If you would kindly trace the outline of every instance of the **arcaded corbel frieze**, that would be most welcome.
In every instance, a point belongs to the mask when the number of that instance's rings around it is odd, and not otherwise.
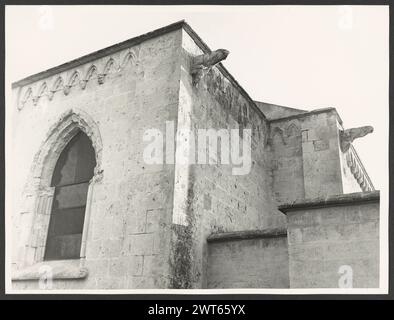
[[[352,174],[363,191],[373,191],[374,189],[373,185],[372,185],[368,176],[360,161],[353,148],[349,148],[346,154],[346,162]]]
[[[25,92],[23,95],[22,99],[19,101],[18,105],[18,109],[21,110],[24,106],[28,100],[29,99],[33,96],[33,91],[31,87],[29,87]]]
[[[229,53],[229,51],[225,49],[220,49],[204,54],[194,57],[192,61],[191,71],[193,86],[197,86],[199,82],[212,67],[221,61],[226,59]]]
[[[346,153],[346,162],[350,170],[360,187],[364,191],[370,191],[374,190],[372,185],[366,172],[353,148],[351,148],[352,142],[356,139],[364,136],[368,134],[373,132],[373,126],[362,126],[364,127],[353,128],[341,131],[340,132],[340,145],[342,152]]]
[[[125,68],[129,65],[136,65],[139,53],[139,49],[138,51],[132,50],[128,50],[123,56],[120,60],[118,66],[119,64],[119,71]]]
[[[35,96],[32,98],[33,104],[35,107],[38,103],[40,96]]]
[[[41,97],[48,95],[48,87],[46,82],[43,82],[39,88],[39,89],[36,95],[32,97],[32,101],[34,106],[36,106]]]
[[[54,97],[55,93],[59,92],[63,92],[64,95],[69,95],[73,86],[78,86],[83,90],[87,87],[87,83],[91,80],[96,80],[99,85],[104,84],[106,77],[110,74],[120,72],[128,66],[137,68],[139,67],[138,62],[139,50],[133,49],[128,49],[123,56],[117,55],[107,58],[106,62],[102,61],[97,61],[88,66],[85,72],[82,73],[80,69],[77,68],[69,71],[70,77],[66,80],[64,74],[53,75],[54,80],[52,86],[47,86],[47,80],[38,83],[38,87],[40,88],[34,96],[30,85],[24,92],[17,104],[18,111],[22,109],[28,100],[32,101],[34,105],[37,105],[42,96],[47,96],[50,102]],[[103,68],[97,66],[103,66]]]
[[[106,63],[101,74],[100,72],[97,76],[98,84],[100,85],[104,83],[107,75],[108,74],[115,72],[116,69],[115,65],[116,66],[115,60],[112,58],[110,58]],[[121,70],[119,69],[118,69],[119,71]]]
[[[115,72],[118,70],[119,70],[119,65],[118,68],[117,68],[116,64],[117,66],[117,64],[115,60],[111,57],[106,63],[103,69],[103,71],[102,73],[106,75],[107,74]]]
[[[55,93],[60,90],[63,90],[64,81],[62,77],[61,76],[57,76],[52,86],[51,90],[49,90],[48,94],[48,98],[50,102],[53,98]]]
[[[70,92],[71,88],[71,85],[65,85],[63,89],[63,93],[67,96]]]
[[[364,127],[353,128],[341,131],[340,132],[340,139],[341,151],[346,152],[349,148],[352,142],[356,139],[364,136],[368,134],[373,132],[373,127],[371,126],[362,126]]]

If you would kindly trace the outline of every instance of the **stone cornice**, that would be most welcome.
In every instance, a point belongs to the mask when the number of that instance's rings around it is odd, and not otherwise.
[[[175,23],[169,25],[144,34],[124,41],[83,56],[68,62],[30,76],[20,80],[12,83],[12,88],[20,87],[25,86],[32,83],[52,76],[68,70],[107,56],[120,51],[137,45],[145,41],[159,36],[181,28],[185,24],[184,19]]]
[[[289,121],[287,120],[302,118],[317,114],[323,113],[334,112],[337,118],[340,125],[343,125],[342,119],[340,117],[336,109],[332,107],[328,108],[326,108],[316,109],[311,111],[298,114],[270,120],[270,123],[272,123],[284,121]]]
[[[69,70],[110,55],[126,49],[129,49],[145,41],[182,28],[183,28],[201,49],[205,53],[211,52],[211,50],[208,46],[188,24],[183,20],[182,20],[169,25],[144,34],[105,48],[60,65],[38,73],[12,83],[12,89],[16,88],[26,86],[41,80],[43,80]],[[268,120],[264,114],[258,107],[254,101],[222,64],[218,63],[216,66],[226,79],[230,81],[240,92],[243,97],[247,100],[254,109],[263,119]],[[22,95],[22,108],[24,103],[28,98],[32,98],[35,105],[40,97],[40,93],[34,96],[31,90]],[[105,74],[97,74],[99,84],[102,84]],[[65,94],[67,95],[69,91],[69,83],[65,83],[63,89]],[[86,79],[80,79],[81,81],[80,85],[83,90],[86,83]],[[48,88],[42,88],[39,93],[45,91],[43,90]],[[48,96],[51,97],[52,93],[51,91]]]
[[[269,229],[255,230],[249,230],[232,232],[220,233],[216,233],[211,235],[207,238],[207,242],[211,243],[214,242],[232,241],[237,240],[245,240],[262,238],[266,238],[287,237],[287,228],[267,228]]]
[[[371,191],[369,192],[361,192],[345,194],[329,196],[325,198],[320,198],[308,199],[300,200],[293,203],[284,204],[277,207],[281,212],[285,213],[292,211],[296,211],[308,209],[314,209],[328,207],[337,206],[352,205],[356,205],[366,203],[378,203],[380,199],[380,191]]]

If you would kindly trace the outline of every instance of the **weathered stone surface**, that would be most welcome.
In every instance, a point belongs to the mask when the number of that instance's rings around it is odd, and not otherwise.
[[[85,279],[88,275],[88,269],[79,265],[79,262],[49,262],[45,263],[41,263],[19,270],[13,274],[12,279],[13,281],[36,280],[42,279],[45,275],[49,276],[53,279]]]
[[[15,247],[31,248],[14,260],[17,269],[24,270],[28,255],[32,265],[42,258],[44,247],[38,248],[40,237],[45,239],[46,233],[37,233],[34,237],[29,235],[32,224],[42,225],[42,217],[33,218],[36,202],[33,183],[33,193],[27,193],[26,198],[33,197],[33,201],[25,202],[21,196],[26,183],[40,177],[43,169],[50,171],[45,165],[48,161],[47,151],[55,161],[58,155],[55,148],[57,135],[47,135],[57,129],[60,133],[65,127],[86,129],[93,142],[98,164],[96,171],[102,178],[93,185],[87,236],[85,258],[89,277],[83,276],[73,288],[127,288],[127,282],[122,276],[142,276],[144,255],[157,255],[155,262],[163,268],[146,268],[144,275],[160,282],[166,271],[165,263],[169,258],[169,239],[162,230],[171,216],[173,179],[173,165],[162,165],[154,168],[143,163],[142,155],[145,144],[142,139],[143,130],[165,125],[165,121],[175,120],[177,115],[177,95],[180,71],[178,53],[182,30],[176,30],[130,47],[125,48],[76,67],[78,72],[66,69],[38,81],[47,83],[53,94],[51,101],[44,96],[37,100],[37,104],[33,110],[28,100],[12,120],[15,133],[15,157],[20,179],[14,179],[13,203],[17,209],[18,203],[31,204],[26,209],[26,218],[19,227],[27,236],[13,238]],[[54,289],[67,286],[62,282],[54,281]],[[41,208],[48,208],[49,201],[43,198]],[[60,90],[63,84],[67,87],[67,96]],[[139,281],[137,286],[141,287],[151,282]],[[34,88],[35,82],[26,86]],[[47,216],[47,210],[39,209]],[[109,62],[116,65],[109,68]],[[21,214],[16,210],[16,217]],[[26,146],[27,139],[31,142]],[[80,86],[80,79],[84,85]]]
[[[7,181],[7,190],[12,209],[12,260],[14,275],[20,281],[13,281],[14,289],[38,289],[37,267],[42,263],[54,189],[50,184],[52,172],[61,151],[78,130],[83,130],[91,139],[96,155],[95,175],[90,183],[81,258],[72,265],[63,261],[49,263],[55,267],[54,289],[214,288],[233,287],[272,288],[334,286],[335,270],[341,263],[351,263],[357,275],[354,284],[361,287],[375,286],[378,275],[377,255],[378,231],[377,193],[342,194],[359,191],[374,191],[373,186],[352,145],[345,153],[340,146],[342,122],[334,108],[307,111],[254,102],[226,69],[218,62],[227,56],[226,50],[206,55],[210,50],[186,23],[181,22],[143,36],[138,37],[20,81],[14,85],[15,101],[11,114],[10,131],[13,138],[6,171],[19,173]],[[235,175],[231,164],[184,165],[170,163],[146,164],[143,158],[146,145],[142,138],[147,129],[166,131],[166,121],[174,122],[174,128],[199,129],[234,129],[241,142],[251,140],[251,158],[250,171],[243,175]],[[210,162],[216,158],[210,154],[207,158]]]
[[[284,216],[276,210],[276,205],[272,198],[269,173],[266,169],[269,165],[269,154],[267,145],[268,133],[268,123],[253,101],[248,100],[234,82],[223,74],[217,67],[213,67],[200,82],[197,88],[193,86],[189,70],[191,57],[199,55],[203,53],[196,43],[185,31],[182,44],[183,48],[180,101],[180,119],[187,119],[187,128],[236,129],[241,139],[245,139],[240,128],[251,128],[252,160],[250,171],[243,175],[233,175],[231,165],[195,165],[191,168],[185,169],[182,173],[187,177],[188,191],[184,192],[180,187],[175,189],[176,194],[183,193],[182,199],[186,199],[181,207],[174,211],[174,215],[182,214],[186,218],[185,225],[176,226],[173,230],[171,270],[173,275],[175,288],[199,288],[207,286],[207,275],[206,271],[207,255],[206,238],[212,233],[285,226]],[[209,200],[203,194],[209,194]]]
[[[289,284],[287,241],[286,236],[281,231],[281,236],[276,235],[273,237],[263,237],[255,231],[252,231],[247,238],[231,238],[221,241],[210,242],[208,246],[208,275],[207,284],[208,288],[289,288]],[[258,236],[252,238],[252,233]]]
[[[340,288],[340,266],[349,266],[352,271],[352,287],[357,288],[364,288],[379,287],[379,194],[374,192],[369,194],[359,193],[330,197],[326,199],[317,199],[280,207],[281,210],[287,213],[288,221],[289,249],[289,260],[290,288]],[[364,221],[362,217],[368,217]]]

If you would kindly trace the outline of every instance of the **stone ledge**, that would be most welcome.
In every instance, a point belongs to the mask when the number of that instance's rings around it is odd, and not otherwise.
[[[354,205],[371,202],[379,202],[380,198],[380,191],[371,191],[369,192],[363,192],[351,193],[347,194],[335,195],[323,198],[305,199],[306,200],[297,201],[293,203],[285,204],[278,206],[278,210],[285,214],[290,211],[296,211],[302,209],[320,208],[333,206]]]
[[[285,120],[286,121],[293,119],[301,118],[309,116],[316,114],[325,113],[334,112],[338,120],[338,121],[341,125],[343,124],[342,120],[339,115],[336,109],[332,107],[328,108],[322,108],[309,111],[301,113],[294,115],[287,116],[279,118],[276,118],[268,121],[272,122],[270,123],[280,122]]]
[[[38,280],[43,277],[48,278],[49,276],[49,269],[52,274],[52,279],[64,280],[69,279],[85,279],[88,275],[88,268],[80,266],[80,259],[76,260],[48,261],[38,263],[20,270],[16,270],[12,272],[11,281],[19,281]]]
[[[231,232],[220,233],[216,233],[211,235],[207,238],[207,242],[211,243],[214,242],[219,242],[239,240],[244,240],[264,238],[268,238],[287,237],[287,228],[268,228],[270,229],[256,230],[250,230]]]

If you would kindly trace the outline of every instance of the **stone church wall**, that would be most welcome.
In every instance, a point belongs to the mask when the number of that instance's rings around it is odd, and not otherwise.
[[[209,69],[195,86],[190,72],[194,57],[210,50],[187,25],[182,22],[165,28],[154,36],[147,34],[128,47],[105,49],[63,65],[56,74],[14,88],[15,106],[7,116],[11,126],[7,128],[7,155],[6,172],[17,173],[7,177],[6,209],[11,214],[12,261],[14,289],[38,289],[42,267],[49,266],[54,273],[53,289],[112,289],[258,287],[336,287],[336,268],[341,264],[354,265],[354,287],[378,286],[378,256],[368,252],[378,252],[378,195],[342,195],[323,200],[319,198],[355,190],[358,185],[368,191],[365,171],[355,152],[341,153],[339,137],[340,120],[334,108],[303,113],[269,121],[249,96],[221,64]],[[43,261],[47,229],[54,189],[50,184],[51,174],[59,154],[79,127],[90,137],[96,153],[97,166],[89,187],[80,259],[63,261]],[[148,143],[143,138],[148,129],[160,130],[165,143],[173,139],[167,133],[167,122],[174,125],[174,129],[186,129],[196,133],[197,129],[234,130],[241,143],[251,138],[251,166],[244,173],[236,174],[242,164],[149,164],[144,161],[144,152]],[[177,152],[186,146],[188,155],[197,148],[196,141],[184,136],[175,142]],[[289,231],[267,237],[266,230],[286,230],[289,222]]]
[[[303,199],[305,196],[304,183],[303,160],[302,148],[301,121],[297,118],[295,119],[286,119],[272,123],[270,129],[270,138],[269,142],[271,149],[272,158],[271,162],[272,180],[272,186],[275,198],[278,203],[285,203],[293,201],[297,199]]]
[[[355,178],[358,174],[366,179],[365,171],[352,146],[345,155],[341,150],[339,132],[342,128],[340,119],[333,107],[326,109],[319,109],[302,114],[279,119],[272,120],[270,124],[270,144],[272,152],[272,162],[273,188],[276,200],[280,203],[288,203],[306,198],[311,199],[322,196],[361,191],[359,184]]]
[[[286,229],[273,229],[275,230],[250,231],[228,234],[217,234],[208,239],[208,282],[207,287],[212,289],[229,288],[289,288],[289,267],[287,243],[287,234]]]
[[[342,195],[296,203],[292,205],[280,207],[282,211],[286,212],[288,220],[289,265],[290,283],[290,288],[336,288],[352,284],[352,288],[379,288],[379,192],[373,192],[357,193]],[[348,281],[344,280],[341,276],[345,276]]]
[[[269,172],[269,150],[267,146],[268,128],[266,119],[235,83],[224,76],[223,69],[216,67],[212,68],[199,83],[197,87],[193,86],[189,70],[192,61],[192,57],[204,53],[193,40],[184,30],[183,37],[182,70],[180,88],[180,112],[177,119],[189,119],[182,124],[195,129],[201,128],[222,129],[237,129],[239,135],[239,127],[252,128],[252,164],[250,172],[244,175],[232,175],[232,165],[195,165],[182,173],[188,177],[187,201],[183,207],[183,214],[187,217],[187,221],[183,226],[179,225],[174,233],[174,274],[178,274],[187,281],[176,283],[176,287],[187,287],[196,288],[207,287],[207,260],[208,254],[207,239],[212,233],[259,229],[285,225],[285,217],[277,210],[273,201],[270,187],[271,179]],[[174,210],[174,215],[182,215],[182,210]],[[181,270],[175,266],[187,266]]]
[[[143,150],[147,142],[143,142],[143,134],[146,129],[153,128],[165,131],[165,121],[176,121],[178,105],[179,77],[179,52],[182,30],[178,29],[99,59],[21,88],[13,89],[19,98],[12,119],[12,148],[9,158],[13,160],[8,169],[20,173],[9,181],[12,197],[11,203],[15,228],[13,232],[14,256],[14,268],[20,271],[27,266],[23,264],[25,255],[24,248],[28,246],[33,255],[31,266],[40,266],[40,257],[36,256],[38,251],[31,242],[30,233],[36,212],[34,200],[29,206],[19,207],[19,203],[26,204],[29,191],[24,189],[30,177],[35,156],[47,138],[51,128],[66,112],[87,114],[98,129],[102,142],[101,162],[102,178],[93,187],[86,245],[86,258],[79,261],[65,261],[66,268],[71,265],[87,269],[87,277],[70,280],[54,280],[53,289],[161,288],[168,287],[169,279],[168,261],[170,240],[169,235],[173,201],[174,164],[147,165],[143,161]],[[38,280],[13,281],[14,288],[37,288]],[[59,75],[64,80],[53,95],[51,91]],[[49,86],[38,100],[39,94],[44,82]],[[38,270],[33,270],[29,274],[36,279]],[[27,92],[31,86],[32,96]],[[110,57],[115,61],[109,64]]]

